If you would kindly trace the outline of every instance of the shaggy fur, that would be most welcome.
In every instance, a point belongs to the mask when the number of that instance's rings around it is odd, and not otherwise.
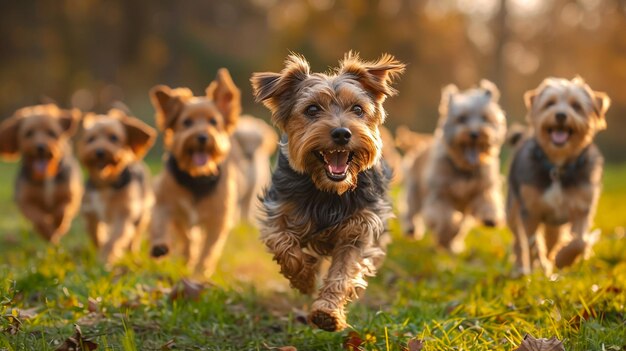
[[[164,171],[155,180],[156,203],[154,207],[150,231],[151,253],[154,257],[165,256],[172,246],[182,252],[190,269],[196,278],[205,279],[210,277],[214,271],[229,232],[242,206],[247,214],[253,198],[266,180],[261,173],[258,177],[253,170],[268,164],[273,142],[277,139],[270,127],[259,128],[260,121],[250,122],[251,116],[240,122],[240,94],[226,69],[219,69],[216,80],[210,84],[206,91],[206,96],[194,96],[190,90],[185,88],[171,89],[165,86],[155,86],[151,92],[152,101],[157,111],[156,118],[157,124],[163,133],[167,152]],[[257,127],[249,126],[238,130],[240,125],[254,123]]]
[[[477,220],[488,226],[494,226],[504,222],[504,215],[499,167],[499,153],[506,134],[506,122],[504,114],[498,104],[499,92],[493,83],[483,80],[479,87],[460,93],[454,84],[444,88],[441,101],[439,125],[433,138],[423,139],[420,145],[425,145],[420,150],[414,149],[407,153],[407,171],[406,178],[407,210],[403,217],[404,231],[411,237],[422,238],[425,228],[424,224],[435,233],[437,241],[441,246],[454,252],[458,252],[464,250],[464,238],[470,226]]]
[[[141,240],[141,235],[149,223],[150,213],[154,200],[149,171],[142,159],[153,144],[156,136],[155,130],[137,118],[129,116],[121,110],[113,109],[105,115],[88,114],[83,119],[82,124],[83,130],[77,142],[78,156],[88,174],[82,204],[82,211],[85,218],[88,232],[93,242],[99,249],[100,258],[110,266],[128,250],[138,251]]]
[[[375,62],[363,62],[354,54],[348,54],[334,72],[328,74],[312,73],[304,57],[293,55],[288,57],[285,68],[279,73],[255,73],[251,80],[255,97],[272,111],[272,120],[284,134],[277,167],[272,176],[272,185],[262,199],[264,213],[261,230],[261,238],[281,267],[281,273],[290,280],[292,286],[305,294],[313,293],[322,257],[331,257],[330,268],[310,311],[309,320],[319,328],[330,331],[340,330],[346,327],[345,306],[348,301],[357,297],[359,290],[366,287],[365,276],[373,276],[385,253],[385,246],[388,241],[386,222],[392,214],[386,191],[389,175],[381,160],[382,143],[379,128],[386,116],[381,103],[396,92],[390,86],[392,80],[404,70],[404,65],[387,55]]]
[[[546,274],[551,274],[554,264],[559,268],[571,265],[577,258],[586,255],[597,238],[589,232],[600,192],[603,163],[603,156],[592,141],[596,133],[606,128],[605,115],[610,105],[610,99],[605,93],[593,91],[581,78],[577,77],[572,80],[549,78],[543,81],[539,87],[526,93],[524,97],[528,111],[527,120],[531,129],[527,133],[519,132],[509,139],[518,144],[510,167],[507,206],[508,225],[515,234],[515,246],[516,262],[519,273],[528,274],[534,266],[541,265]]]
[[[75,132],[80,116],[79,111],[59,109],[55,104],[49,104],[22,108],[0,125],[0,157],[14,159],[21,155],[22,160],[19,174],[16,182],[15,199],[19,208],[24,216],[33,223],[35,230],[45,239],[55,245],[68,230],[77,212],[82,194],[82,187],[80,169],[77,161],[72,155],[71,147],[68,141]]]

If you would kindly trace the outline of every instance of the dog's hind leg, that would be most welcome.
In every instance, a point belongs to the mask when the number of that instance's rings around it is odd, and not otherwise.
[[[423,214],[427,225],[436,235],[436,238],[439,245],[453,252],[457,253],[464,248],[459,246],[458,242],[453,246],[455,239],[461,231],[464,218],[464,214],[457,210],[450,204],[443,200],[432,199],[424,204]]]
[[[424,222],[420,213],[422,202],[421,195],[419,189],[419,185],[412,181],[407,179],[406,195],[407,205],[406,211],[402,217],[403,221],[403,226],[404,232],[407,237],[411,237],[417,240],[421,240],[423,238],[425,231]]]

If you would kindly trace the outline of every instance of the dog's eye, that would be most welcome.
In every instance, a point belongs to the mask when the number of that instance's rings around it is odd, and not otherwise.
[[[25,137],[27,138],[31,138],[34,134],[34,132],[31,128],[31,130],[29,130],[25,133]]]
[[[217,121],[214,117],[209,119],[209,123],[213,126],[216,126],[217,125]]]
[[[307,107],[305,112],[307,116],[311,117],[315,117],[320,111],[321,110],[319,106],[314,104]]]
[[[352,112],[353,112],[359,117],[363,117],[364,113],[364,112],[361,106],[357,105],[356,105],[352,107]]]
[[[93,136],[89,136],[86,141],[89,144],[94,142],[96,138],[94,137],[96,136],[91,135]]]
[[[185,127],[189,127],[193,125],[193,120],[191,119],[187,119],[183,120],[183,126]]]
[[[113,134],[112,134],[109,136],[109,140],[113,143],[117,143],[119,139],[117,135]]]
[[[570,104],[571,106],[575,111],[580,112],[582,111],[582,108],[581,104],[575,101],[574,101]]]
[[[484,113],[481,117],[483,122],[488,122],[489,120],[488,116],[485,114]]]
[[[457,117],[456,122],[460,124],[462,124],[466,123],[467,120],[467,116],[465,115],[459,115],[461,116]]]
[[[555,105],[556,103],[556,101],[554,100],[550,100],[544,105],[544,109],[546,109]]]
[[[57,134],[52,130],[47,130],[47,132],[46,132],[48,136],[52,138],[56,138],[57,136]]]

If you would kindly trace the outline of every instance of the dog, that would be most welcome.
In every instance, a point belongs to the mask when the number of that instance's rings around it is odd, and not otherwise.
[[[589,231],[595,212],[600,192],[604,158],[593,141],[596,133],[606,128],[605,116],[611,102],[606,92],[593,91],[580,76],[571,80],[556,78],[547,78],[536,89],[525,92],[524,99],[528,111],[527,122],[530,127],[529,133],[514,135],[512,139],[517,144],[510,167],[508,179],[507,213],[508,225],[515,236],[514,249],[518,274],[529,274],[538,263],[549,276],[553,269],[569,266],[578,258],[586,255],[596,239]]]
[[[121,110],[114,108],[105,115],[88,114],[83,117],[81,134],[77,140],[78,158],[87,171],[88,176],[82,201],[82,212],[86,222],[88,234],[99,251],[100,259],[110,265],[119,259],[127,251],[138,252],[141,242],[141,235],[149,223],[151,209],[155,201],[148,167],[142,160],[155,141],[156,131],[145,123]]]
[[[498,103],[499,91],[494,84],[486,80],[482,80],[479,87],[462,92],[453,84],[444,88],[439,108],[440,118],[433,138],[426,138],[420,143],[423,147],[408,154],[412,159],[407,162],[406,187],[407,210],[403,218],[405,234],[418,239],[423,237],[426,227],[432,230],[436,237],[437,243],[442,247],[456,253],[464,251],[464,238],[470,227],[477,220],[483,224],[491,227],[504,223],[504,205],[501,187],[502,183],[499,159],[500,150],[506,136],[506,118]]]
[[[209,85],[204,96],[196,96],[187,88],[172,89],[162,85],[152,88],[150,95],[156,111],[157,126],[164,135],[164,143],[167,151],[164,164],[165,170],[155,178],[155,191],[156,199],[150,228],[151,256],[156,257],[165,256],[176,243],[195,279],[208,279],[213,274],[229,233],[242,208],[247,213],[256,195],[249,194],[260,189],[256,182],[267,181],[262,174],[250,176],[257,166],[267,165],[269,170],[269,157],[276,145],[277,136],[269,126],[259,128],[260,121],[252,120],[253,117],[240,118],[241,107],[240,92],[233,82],[228,70],[223,68],[218,71],[216,80]],[[256,158],[266,158],[265,162]]]
[[[15,187],[15,200],[21,212],[34,226],[37,233],[50,243],[57,244],[70,228],[72,221],[78,211],[83,190],[79,165],[72,152],[69,140],[75,132],[81,116],[81,111],[61,109],[56,104],[46,104],[21,108],[0,125],[0,154],[3,158],[11,160],[21,156],[21,164]]]
[[[328,74],[312,73],[309,64],[304,57],[295,54],[289,55],[281,73],[254,73],[251,79],[255,99],[265,105],[272,113],[272,121],[282,133],[277,165],[272,176],[271,185],[262,198],[263,215],[260,231],[262,240],[280,266],[281,272],[290,282],[292,287],[305,294],[313,292],[323,256],[331,257],[331,263],[318,296],[312,304],[308,318],[311,323],[326,331],[337,331],[346,327],[345,305],[367,286],[365,277],[374,275],[385,254],[385,245],[388,240],[386,221],[392,216],[391,205],[387,195],[387,185],[391,176],[381,159],[382,142],[379,128],[386,116],[382,105],[386,98],[397,93],[390,85],[396,77],[404,71],[405,66],[390,55],[383,55],[377,62],[364,62],[354,53],[348,53],[336,70]]]
[[[390,130],[384,126],[380,126],[379,129],[381,136],[383,144],[383,148],[381,152],[382,157],[392,172],[392,176],[390,184],[392,186],[397,185],[402,183],[404,179],[404,173],[402,165],[402,156],[396,147],[394,136]]]

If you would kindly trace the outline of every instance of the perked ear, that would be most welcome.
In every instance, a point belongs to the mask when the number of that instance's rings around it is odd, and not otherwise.
[[[362,61],[357,53],[351,51],[345,55],[340,64],[338,74],[344,74],[353,75],[369,93],[377,103],[382,103],[387,97],[395,95],[398,92],[390,86],[396,78],[405,71],[405,65],[397,60],[392,56],[388,54],[383,54],[379,60],[372,62]]]
[[[490,97],[492,101],[497,103],[499,100],[500,96],[500,92],[496,85],[492,82],[488,80],[484,79],[483,78],[480,82],[480,88],[484,90],[485,90],[486,94]]]
[[[529,112],[531,110],[535,100],[539,93],[539,88],[536,88],[538,89],[529,90],[524,93],[523,97],[525,105],[525,106]]]
[[[156,110],[155,118],[157,127],[162,131],[172,128],[178,116],[182,109],[183,104],[178,95],[170,87],[163,85],[157,85],[150,90],[150,95],[151,101]]]
[[[241,101],[240,92],[234,83],[227,68],[222,68],[218,70],[216,80],[211,83],[206,89],[207,97],[213,100],[217,107],[224,117],[225,121],[226,131],[231,132],[234,130],[239,118],[241,111]]]
[[[450,84],[446,86],[442,89],[441,99],[439,106],[439,112],[440,118],[444,119],[447,117],[450,105],[453,101],[454,97],[459,91],[458,87],[454,84]]]
[[[310,66],[303,56],[296,54],[290,54],[285,61],[285,67],[280,73],[264,72],[254,73],[250,80],[252,85],[254,98],[258,102],[262,102],[272,113],[272,122],[281,129],[284,129],[284,124],[289,116],[289,108],[280,109],[281,106],[286,106],[280,102],[287,102],[295,92],[298,85],[310,76]]]
[[[80,123],[82,113],[79,109],[75,108],[68,110],[60,109],[57,117],[59,124],[67,136],[73,136],[77,130]]]
[[[21,116],[16,115],[4,120],[0,125],[0,156],[5,159],[12,160],[17,158],[19,154],[19,145],[18,132],[20,124],[22,119]]]
[[[135,117],[127,115],[125,111],[114,108],[109,111],[108,115],[119,120],[123,125],[126,131],[127,143],[135,155],[137,160],[142,159],[154,143],[156,136],[156,131],[151,127],[142,121]]]
[[[598,121],[597,128],[599,130],[604,130],[607,126],[605,117],[606,113],[609,108],[611,103],[611,99],[609,97],[605,92],[593,91],[594,110],[599,119]]]

